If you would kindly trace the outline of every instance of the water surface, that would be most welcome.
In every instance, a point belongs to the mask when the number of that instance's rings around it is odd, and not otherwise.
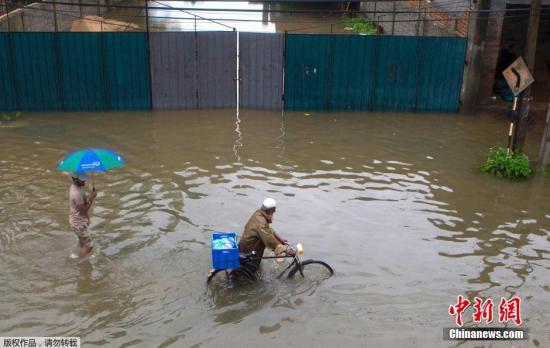
[[[464,116],[441,114],[315,113],[310,114],[242,110],[238,124],[233,110],[212,111],[75,113],[26,113],[22,119],[0,129],[0,331],[3,336],[80,336],[84,347],[200,347],[237,346],[351,347],[380,346],[435,347],[460,345],[442,340],[442,328],[453,326],[454,320],[446,312],[459,294],[493,298],[521,296],[524,327],[530,330],[529,341],[515,342],[513,346],[550,346],[550,252],[549,180],[538,176],[528,182],[512,183],[481,174],[478,169],[490,146],[506,142],[507,120],[501,115]],[[245,222],[266,196],[274,197],[279,204],[273,227],[291,241],[303,243],[307,257],[323,259],[334,267],[337,275],[321,284],[274,279],[280,266],[270,260],[264,263],[263,281],[252,287],[207,289],[204,280],[210,264],[210,234],[214,231],[241,231]],[[99,248],[94,259],[78,263],[68,257],[75,238],[69,230],[67,192],[71,180],[55,170],[55,163],[71,150],[89,146],[106,147],[123,154],[128,166],[94,177],[99,193],[92,215],[92,233]],[[471,342],[460,346],[511,347],[510,343]],[[527,152],[535,155],[539,132],[530,134]],[[471,311],[464,318],[471,325]]]

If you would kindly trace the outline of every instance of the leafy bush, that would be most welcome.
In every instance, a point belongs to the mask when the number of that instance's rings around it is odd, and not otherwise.
[[[529,158],[525,154],[517,152],[510,152],[509,154],[507,149],[503,147],[495,147],[490,149],[488,157],[486,161],[481,167],[481,172],[489,173],[502,179],[502,177],[515,180],[528,178],[533,172],[529,162]]]
[[[355,32],[368,35],[377,35],[378,32],[376,24],[372,21],[368,20],[362,16],[357,16],[350,18],[343,18],[342,20],[346,27]]]

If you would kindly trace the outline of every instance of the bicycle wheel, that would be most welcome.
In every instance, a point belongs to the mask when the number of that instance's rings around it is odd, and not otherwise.
[[[322,261],[314,260],[306,260],[301,262],[302,266],[302,272],[300,272],[300,268],[298,264],[290,270],[288,274],[288,278],[298,277],[303,278],[314,281],[323,280],[328,278],[332,276],[334,272],[331,266],[326,263]]]
[[[243,268],[231,270],[225,270],[221,269],[215,270],[210,274],[208,275],[207,279],[207,283],[215,282],[219,282],[221,283],[234,280],[250,282],[255,280],[255,276],[249,271]]]

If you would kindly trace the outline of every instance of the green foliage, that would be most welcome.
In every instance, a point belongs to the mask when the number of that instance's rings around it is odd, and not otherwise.
[[[529,177],[533,171],[530,165],[529,159],[525,154],[517,152],[510,152],[509,154],[507,149],[503,147],[494,147],[489,150],[489,155],[485,163],[481,167],[481,172],[489,173],[500,178],[506,178],[514,180],[524,179]]]
[[[372,21],[368,20],[362,16],[356,16],[351,18],[343,17],[342,21],[346,27],[353,31],[357,33],[369,35],[377,35],[378,32],[376,24]]]
[[[0,113],[0,124],[10,122],[16,120],[20,118],[22,114],[21,112],[14,112],[10,113]]]

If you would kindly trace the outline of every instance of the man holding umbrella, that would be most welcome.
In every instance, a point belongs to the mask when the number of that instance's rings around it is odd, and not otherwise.
[[[90,218],[88,213],[97,195],[97,191],[94,188],[88,201],[84,188],[87,178],[86,173],[71,173],[72,183],[69,190],[69,222],[71,228],[78,238],[78,242],[73,251],[73,254],[83,257],[90,255],[93,252],[94,244],[89,231]]]
[[[92,187],[92,191],[89,201],[87,198],[84,189],[85,183],[88,177],[88,173],[107,171],[124,165],[125,161],[120,155],[110,150],[95,148],[88,148],[71,153],[61,160],[57,165],[58,170],[70,173],[73,182],[69,190],[69,221],[71,228],[78,237],[79,241],[74,250],[74,254],[84,258],[92,253],[94,246],[89,230],[90,219],[88,213],[97,195],[94,184],[93,178],[93,174],[91,175]]]

